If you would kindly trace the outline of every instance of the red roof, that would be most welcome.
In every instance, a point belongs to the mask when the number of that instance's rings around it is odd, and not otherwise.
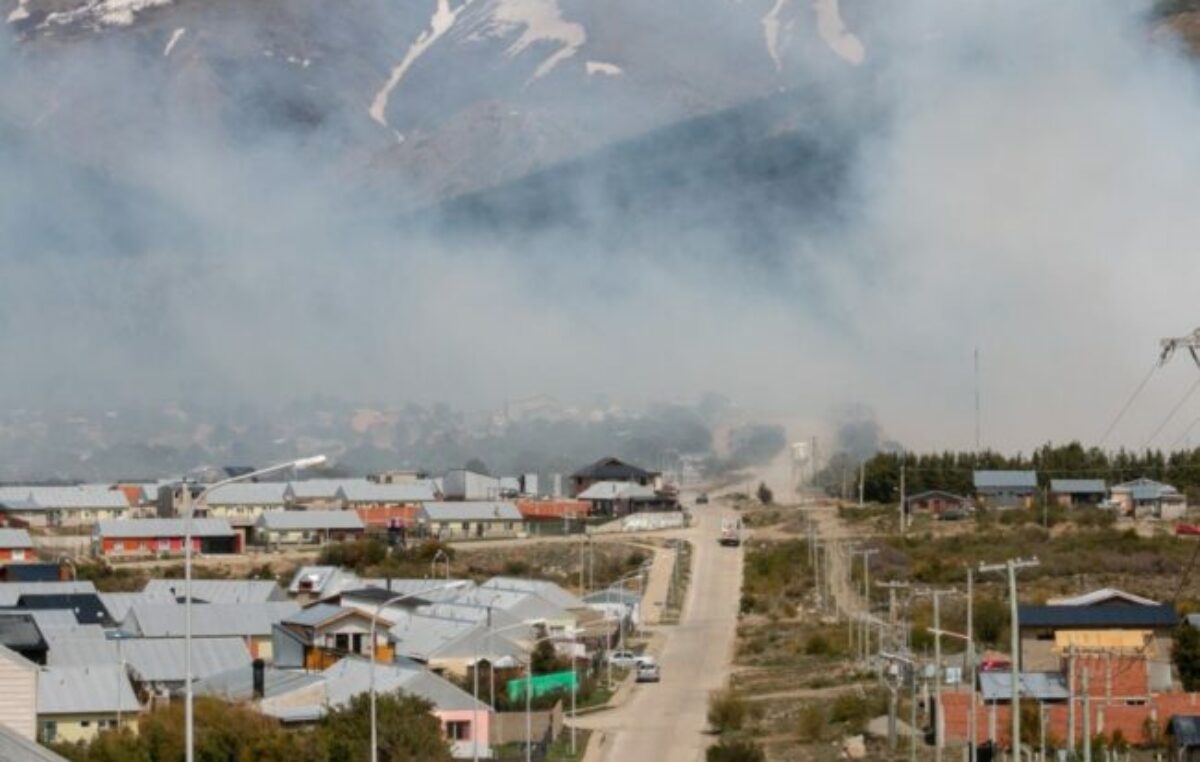
[[[517,507],[525,520],[561,520],[565,518],[578,519],[586,518],[589,510],[589,505],[586,501],[570,500],[523,500],[517,502]]]

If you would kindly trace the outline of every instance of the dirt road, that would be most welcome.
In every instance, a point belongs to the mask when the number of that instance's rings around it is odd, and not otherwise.
[[[695,549],[693,572],[681,623],[671,628],[659,658],[662,668],[662,683],[636,686],[628,701],[618,709],[586,719],[580,723],[603,733],[599,758],[608,762],[698,762],[712,739],[705,734],[708,694],[726,684],[732,659],[742,575],[742,550],[719,547],[717,541],[722,512],[715,508],[711,510],[702,507],[694,513],[696,525],[685,533]]]

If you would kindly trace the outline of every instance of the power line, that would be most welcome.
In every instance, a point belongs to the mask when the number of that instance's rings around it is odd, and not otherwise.
[[[1161,365],[1161,363],[1156,361],[1151,367],[1149,371],[1119,411],[1116,416],[1107,428],[1099,441],[1099,446],[1103,446],[1112,432],[1134,402],[1144,389],[1151,378]]]
[[[1142,449],[1147,449],[1148,447],[1174,417],[1200,386],[1200,378],[1197,378],[1179,401],[1170,411],[1167,416],[1144,442]]]

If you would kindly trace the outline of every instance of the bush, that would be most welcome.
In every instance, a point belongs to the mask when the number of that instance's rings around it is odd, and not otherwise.
[[[707,717],[710,726],[714,732],[723,733],[741,730],[745,725],[750,713],[748,703],[733,690],[726,689],[713,692],[710,696]]]
[[[759,501],[763,505],[768,505],[772,504],[774,500],[772,491],[764,482],[760,482],[756,495]]]
[[[723,740],[716,745],[708,748],[706,755],[706,762],[765,762],[766,757],[761,747],[756,743],[749,741],[731,741]]]
[[[876,708],[868,697],[855,692],[842,693],[835,698],[830,708],[830,722],[846,724],[851,732],[858,732],[863,728],[874,712]]]
[[[808,637],[805,647],[805,654],[812,656],[827,656],[833,654],[833,647],[827,638],[822,633],[816,633]]]
[[[801,711],[799,719],[799,734],[804,742],[821,742],[824,738],[824,733],[827,726],[827,720],[824,708],[819,704],[809,704]]]

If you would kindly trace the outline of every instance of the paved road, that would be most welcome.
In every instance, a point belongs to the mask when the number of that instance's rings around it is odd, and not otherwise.
[[[609,762],[698,762],[712,739],[705,734],[708,694],[726,684],[732,659],[742,575],[742,550],[717,546],[722,509],[715,505],[698,507],[694,514],[698,524],[686,533],[695,547],[693,574],[681,624],[670,628],[661,656],[662,683],[636,686],[624,706],[581,722],[605,733],[600,758]]]

